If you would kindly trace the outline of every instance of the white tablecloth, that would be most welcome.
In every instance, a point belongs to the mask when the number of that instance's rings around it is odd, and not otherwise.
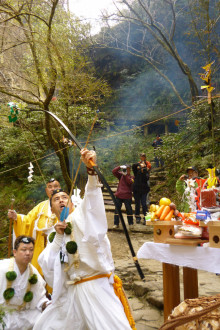
[[[188,246],[172,245],[160,243],[146,242],[141,247],[138,251],[136,256],[140,259],[152,259],[157,260],[161,262],[202,270],[215,273],[220,273],[220,249],[216,248],[204,247]]]

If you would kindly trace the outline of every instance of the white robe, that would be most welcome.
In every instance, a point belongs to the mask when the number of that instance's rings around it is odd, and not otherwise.
[[[101,189],[96,176],[89,176],[84,198],[82,202],[68,218],[67,221],[71,221],[73,228],[75,241],[77,241],[80,264],[77,270],[73,265],[68,272],[64,272],[64,265],[60,261],[60,250],[65,253],[69,264],[72,264],[72,256],[67,253],[65,249],[65,244],[69,239],[69,235],[60,235],[56,233],[54,241],[48,245],[39,257],[38,261],[44,273],[45,278],[49,285],[53,287],[52,304],[48,307],[35,324],[34,330],[54,330],[58,329],[73,330],[130,330],[131,328],[124,312],[123,306],[114,292],[113,285],[113,275],[108,279],[107,277],[93,280],[78,284],[67,284],[67,281],[72,281],[93,276],[100,274],[108,274],[115,271],[111,252],[110,243],[107,237],[107,222]]]
[[[0,309],[5,310],[5,314],[4,321],[6,325],[5,329],[12,330],[25,330],[32,329],[35,321],[41,314],[41,307],[43,303],[49,301],[46,297],[45,282],[37,270],[32,266],[34,269],[34,273],[38,275],[38,280],[36,284],[30,286],[33,293],[33,300],[25,305],[23,310],[18,311],[18,306],[22,305],[24,296],[26,292],[27,285],[29,276],[29,266],[23,274],[21,274],[17,265],[14,260],[14,270],[17,274],[17,278],[13,281],[11,286],[15,291],[14,297],[10,299],[9,304],[7,304],[3,296],[3,294],[7,286],[6,272],[9,270],[10,259],[5,259],[0,261]],[[2,329],[1,326],[0,324],[0,329]]]

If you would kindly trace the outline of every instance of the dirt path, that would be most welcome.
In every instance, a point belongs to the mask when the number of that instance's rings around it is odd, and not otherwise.
[[[147,281],[146,286],[142,280],[141,280],[132,258],[126,238],[121,225],[119,230],[113,230],[113,213],[107,212],[108,225],[109,227],[108,235],[111,245],[112,253],[115,265],[115,273],[122,279],[124,288],[132,308],[137,330],[149,330],[158,329],[163,324],[162,297],[162,281],[161,283],[162,273],[161,264],[155,261],[145,261],[143,260],[139,263]],[[135,253],[137,253],[138,249],[142,246],[144,242],[153,240],[153,235],[151,230],[149,231],[144,225],[135,225],[134,231],[129,232],[130,237]],[[153,305],[146,300],[145,291],[149,291],[149,285],[154,289],[152,297]],[[151,270],[147,269],[151,264]],[[159,286],[159,298],[158,295],[158,284]],[[157,308],[155,304],[161,305]],[[153,294],[156,298],[154,302]]]

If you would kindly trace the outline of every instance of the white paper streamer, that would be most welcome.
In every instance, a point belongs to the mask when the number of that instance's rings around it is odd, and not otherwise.
[[[32,180],[34,170],[33,169],[34,167],[32,163],[30,161],[30,164],[28,168],[29,170],[29,174],[28,178],[27,178],[29,183],[33,181],[33,178]]]

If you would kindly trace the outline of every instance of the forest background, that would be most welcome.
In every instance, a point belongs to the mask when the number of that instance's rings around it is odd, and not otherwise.
[[[26,214],[34,205],[46,198],[44,187],[48,179],[55,176],[64,188],[70,189],[73,179],[78,187],[83,191],[86,179],[86,169],[82,165],[76,178],[76,173],[81,158],[76,147],[65,144],[63,138],[69,138],[61,126],[45,113],[35,110],[49,110],[60,118],[84,146],[89,135],[88,147],[96,150],[98,157],[98,164],[108,182],[115,181],[111,171],[115,166],[138,162],[140,152],[146,152],[148,160],[153,162],[154,154],[152,143],[158,133],[164,141],[161,151],[165,164],[167,179],[164,186],[158,189],[158,201],[164,194],[178,203],[179,198],[175,191],[175,182],[188,166],[198,166],[200,176],[207,177],[207,168],[211,166],[220,168],[220,131],[219,88],[220,84],[219,63],[220,2],[213,0],[137,0],[133,1],[121,0],[122,7],[116,5],[114,14],[103,13],[101,31],[95,35],[90,35],[91,27],[70,12],[68,1],[56,0],[41,1],[37,0],[5,0],[0,3],[0,198],[0,238],[3,245],[1,255],[5,253],[9,222],[7,218],[7,212],[13,198],[15,211]],[[204,67],[211,62],[211,74],[206,82],[200,78],[207,71]],[[33,181],[28,183],[30,161],[34,165]],[[212,101],[208,103],[208,87]],[[18,109],[12,107],[10,102],[14,102]]]

